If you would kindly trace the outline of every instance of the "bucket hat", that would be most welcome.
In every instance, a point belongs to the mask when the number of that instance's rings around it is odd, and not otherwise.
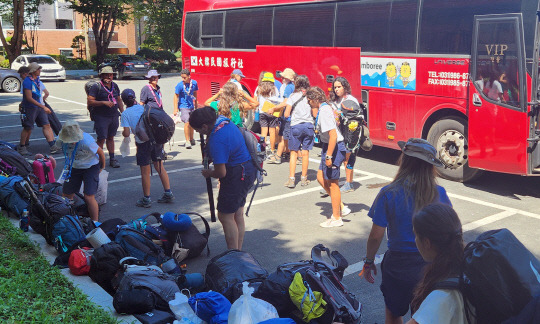
[[[29,70],[29,73],[33,73],[40,69],[42,69],[42,68],[39,64],[35,62],[31,62],[28,66]]]
[[[274,83],[275,81],[273,74],[269,72],[265,72],[267,73],[264,73],[263,77],[262,82],[267,81]]]
[[[101,68],[99,72],[99,75],[104,74],[114,74],[113,68],[110,66],[105,66]]]
[[[64,124],[60,132],[59,131],[58,139],[65,143],[76,143],[83,139],[83,133],[77,121],[69,120]]]
[[[147,79],[150,79],[151,77],[156,76],[159,78],[161,77],[161,74],[158,73],[157,70],[150,70],[146,73],[148,74],[144,77]]]
[[[240,77],[245,78],[245,74],[244,76],[242,72],[240,69],[234,69],[232,73],[233,74],[239,75]]]
[[[288,79],[292,81],[293,81],[296,75],[296,73],[290,68],[285,68],[283,72],[281,72],[281,77],[284,78]]]
[[[435,148],[427,141],[423,139],[415,138],[410,138],[407,142],[399,141],[398,144],[404,154],[413,157],[420,159],[438,167],[443,167],[444,165],[437,157],[437,152]]]

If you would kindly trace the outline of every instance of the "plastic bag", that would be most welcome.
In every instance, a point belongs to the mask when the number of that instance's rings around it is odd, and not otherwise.
[[[188,303],[188,297],[182,293],[176,293],[174,300],[169,301],[169,306],[171,310],[175,315],[178,321],[176,322],[183,324],[201,324],[205,322],[196,315]]]
[[[228,322],[230,324],[255,324],[270,319],[279,318],[279,314],[274,306],[267,302],[251,296],[255,289],[249,287],[248,282],[243,282],[243,295],[236,300],[232,306],[229,313]]]
[[[130,155],[130,148],[131,138],[129,135],[128,137],[124,137],[119,149],[122,156],[122,157],[126,157]]]
[[[176,114],[178,115],[170,114],[170,116],[173,120],[175,124],[177,124],[181,123],[181,120],[180,113]]]

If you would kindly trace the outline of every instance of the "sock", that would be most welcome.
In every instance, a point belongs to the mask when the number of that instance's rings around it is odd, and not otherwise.
[[[144,198],[149,199],[150,199],[150,196],[146,196],[145,194]]]
[[[49,141],[48,143],[51,148],[55,143],[54,139],[53,141]]]
[[[291,180],[295,180],[295,177],[290,177]]]
[[[165,193],[172,193],[171,190],[172,189],[165,189],[165,191],[164,189]]]
[[[109,155],[110,159],[114,159],[115,155],[114,153],[109,153]]]

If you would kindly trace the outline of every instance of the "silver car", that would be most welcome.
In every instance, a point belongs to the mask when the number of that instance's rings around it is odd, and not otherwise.
[[[0,88],[6,92],[12,93],[19,92],[21,88],[22,84],[22,80],[21,80],[19,75],[16,70],[0,68]]]

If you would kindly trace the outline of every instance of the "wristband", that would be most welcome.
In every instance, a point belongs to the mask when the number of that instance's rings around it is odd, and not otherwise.
[[[326,155],[325,160],[332,160],[333,156],[330,155]]]
[[[366,257],[363,259],[364,265],[370,265],[374,263],[374,259],[370,259]]]

